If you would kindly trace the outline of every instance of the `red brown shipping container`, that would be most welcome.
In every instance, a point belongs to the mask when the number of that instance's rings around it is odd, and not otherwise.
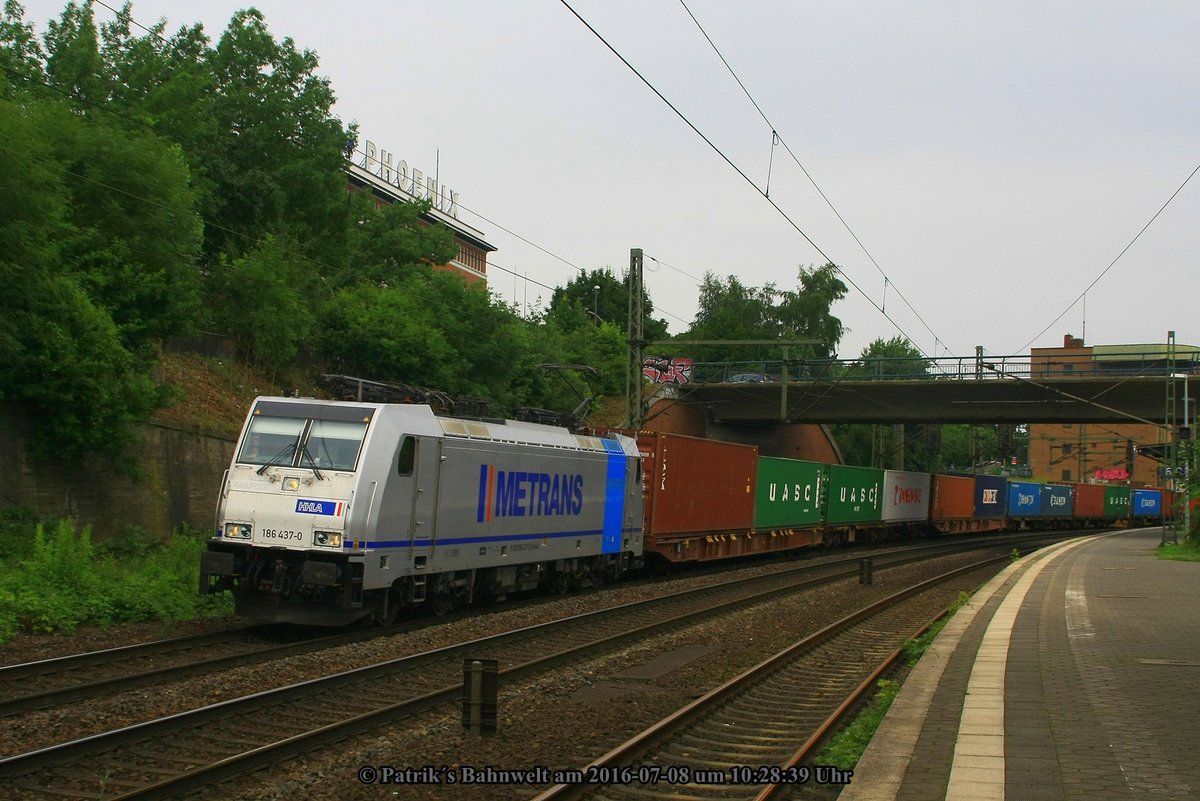
[[[945,520],[971,520],[974,514],[974,478],[962,476],[934,475],[932,479],[931,498],[931,512],[930,519],[934,521]]]
[[[1090,484],[1076,483],[1072,485],[1075,493],[1074,510],[1074,518],[1094,518],[1099,519],[1105,517],[1105,486],[1100,484]]]
[[[748,532],[753,524],[757,447],[656,432],[639,432],[637,438],[644,471],[645,504],[644,513],[646,541],[652,547],[665,539],[678,539],[678,535],[714,533],[721,534]]]

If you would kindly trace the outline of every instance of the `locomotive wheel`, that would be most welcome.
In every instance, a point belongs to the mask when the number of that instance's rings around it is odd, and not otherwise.
[[[572,586],[572,578],[568,573],[560,572],[555,575],[552,584],[552,591],[558,594],[565,594],[569,592]]]
[[[455,608],[456,604],[454,596],[448,592],[435,594],[431,599],[431,606],[435,616],[441,617],[450,614]]]

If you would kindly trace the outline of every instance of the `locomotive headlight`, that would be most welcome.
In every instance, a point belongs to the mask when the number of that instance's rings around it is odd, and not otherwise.
[[[284,478],[281,485],[281,490],[287,492],[298,492],[301,483],[299,478],[290,476]]]
[[[224,529],[224,536],[227,538],[250,539],[252,532],[252,525],[243,523],[226,523]]]
[[[342,546],[342,534],[338,532],[314,531],[314,545],[321,546],[339,548]]]

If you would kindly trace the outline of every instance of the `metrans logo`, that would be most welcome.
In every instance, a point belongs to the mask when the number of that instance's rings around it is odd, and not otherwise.
[[[583,476],[579,474],[555,474],[535,472],[497,470],[495,465],[485,464],[480,466],[480,478],[478,500],[477,523],[503,517],[579,515],[583,508]]]

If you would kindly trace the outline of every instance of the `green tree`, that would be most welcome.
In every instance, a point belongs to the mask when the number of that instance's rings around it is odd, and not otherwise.
[[[330,111],[335,99],[328,80],[315,74],[319,59],[311,50],[299,50],[291,38],[275,41],[261,12],[251,9],[236,12],[214,48],[207,55],[215,82],[212,106],[213,137],[192,143],[214,186],[204,211],[207,220],[205,254],[213,262],[221,252],[235,258],[248,251],[267,233],[284,234],[304,247],[306,254],[326,264],[338,260],[344,248],[350,206],[346,198],[343,149],[350,133]]]
[[[844,332],[843,324],[832,313],[832,306],[846,294],[846,287],[837,277],[839,270],[834,264],[828,264],[819,268],[800,268],[797,276],[798,286],[794,289],[781,290],[772,283],[760,288],[746,286],[732,275],[722,281],[708,273],[701,285],[697,316],[683,339],[783,339],[787,340],[816,339],[818,344],[789,348],[788,357],[802,359],[828,359],[834,353]],[[721,345],[717,346],[695,346],[686,354],[703,361],[747,362],[748,366],[782,358],[782,351],[756,346]]]
[[[0,87],[3,96],[12,97],[17,92],[27,93],[34,85],[42,80],[44,56],[32,24],[26,21],[24,9],[16,0],[5,0],[3,14],[0,18]]]
[[[836,356],[838,344],[846,330],[839,319],[832,314],[832,305],[845,297],[848,287],[839,279],[840,269],[831,262],[819,267],[800,268],[798,275],[799,289],[782,292],[778,316],[781,337],[797,339],[816,339],[821,344],[808,346],[799,354],[820,359],[831,359]]]
[[[325,311],[318,337],[319,348],[333,361],[335,371],[371,379],[441,389],[448,371],[442,367],[453,363],[453,350],[436,326],[432,311],[415,295],[397,287],[361,283],[337,291]]]
[[[565,284],[555,288],[545,317],[570,331],[584,324],[593,327],[610,323],[622,331],[628,331],[629,275],[617,277],[610,268],[584,270]],[[643,289],[643,332],[647,341],[661,341],[668,338],[668,327],[665,320],[653,318],[654,305],[650,297]]]
[[[99,50],[99,35],[95,25],[92,1],[88,0],[81,5],[70,0],[57,21],[51,20],[44,38],[46,53],[46,76],[52,85],[72,97],[94,107],[100,107],[108,98],[108,90],[102,77],[104,72]]]
[[[950,424],[942,426],[942,462],[944,468],[972,472],[982,469],[986,465],[1000,462],[1003,455],[999,448],[999,429],[1007,427],[989,425]]]
[[[308,340],[314,328],[315,312],[310,294],[314,281],[312,266],[299,257],[290,244],[270,236],[245,256],[237,259],[218,270],[221,286],[214,316],[220,329],[233,332],[239,354],[248,359],[274,369],[283,368],[294,362],[302,344]]]
[[[360,191],[349,194],[353,222],[347,240],[347,258],[341,270],[326,277],[335,289],[362,282],[384,285],[395,285],[403,281],[404,273],[412,268],[447,263],[457,255],[458,247],[450,230],[443,225],[430,225],[424,218],[431,209],[430,201],[425,200],[408,203],[392,203],[376,208],[371,194]]]
[[[930,362],[908,338],[899,335],[887,340],[878,337],[862,351],[859,358],[859,368],[854,371],[854,377],[883,378],[887,377],[911,379],[929,378]]]
[[[88,449],[118,455],[134,438],[132,424],[148,415],[160,400],[146,360],[150,339],[186,326],[195,298],[189,249],[199,243],[196,220],[187,204],[186,172],[172,153],[153,138],[136,137],[72,113],[61,105],[0,100],[0,191],[22,202],[0,204],[0,279],[6,287],[7,313],[0,317],[0,384],[7,406],[32,411],[34,453],[72,455]],[[138,167],[138,175],[124,172],[130,162]]]
[[[729,276],[723,281],[707,272],[700,286],[696,318],[682,339],[726,340],[749,339],[778,339],[781,332],[775,306],[779,294],[773,285],[760,288],[746,286],[734,276]],[[681,348],[684,353],[698,360],[711,361],[741,361],[767,358],[762,346],[732,345],[714,345],[710,346],[689,346]],[[771,354],[775,359],[782,354]]]
[[[889,468],[901,465],[907,470],[931,472],[941,469],[941,426],[934,424],[910,424],[903,425],[902,434],[892,425],[841,424],[832,429],[847,463]],[[845,370],[845,378],[849,380],[876,379],[916,380],[929,378],[929,361],[906,337],[897,336],[887,340],[878,338],[863,349],[857,362]]]
[[[170,335],[192,330],[201,310],[200,277],[195,265],[201,239],[201,221],[194,209],[195,198],[188,184],[188,171],[179,151],[146,131],[133,131],[101,118],[82,118],[72,124],[67,113],[56,111],[58,123],[44,134],[54,143],[71,201],[71,219],[76,233],[61,248],[65,266],[79,274],[94,301],[109,312],[129,347],[139,348]]]

